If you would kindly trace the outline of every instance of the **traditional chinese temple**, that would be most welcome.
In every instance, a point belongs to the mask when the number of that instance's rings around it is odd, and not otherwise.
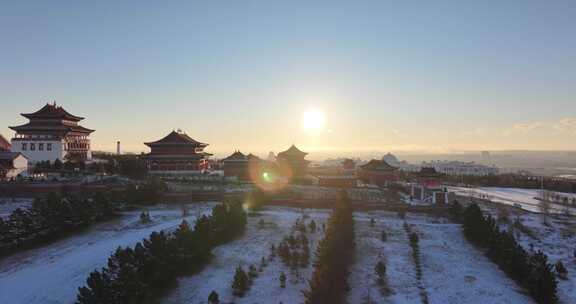
[[[424,203],[437,204],[444,204],[448,202],[449,198],[449,192],[443,187],[440,179],[441,175],[436,171],[434,167],[423,167],[416,175],[417,182],[411,184],[411,199],[414,199]]]
[[[11,151],[24,154],[31,163],[42,161],[53,161],[57,160],[64,161],[71,160],[76,161],[85,161],[91,159],[90,141],[89,136],[94,130],[88,129],[79,125],[79,122],[85,118],[73,115],[54,102],[53,104],[47,104],[39,110],[35,112],[21,115],[30,121],[24,125],[9,127],[17,133],[12,140]]]
[[[307,153],[300,150],[295,146],[293,144],[290,148],[285,151],[278,153],[276,160],[279,166],[281,171],[290,171],[285,173],[285,174],[297,179],[307,176],[309,161],[305,159]]]
[[[257,170],[256,166],[263,160],[252,154],[245,155],[239,151],[235,151],[234,153],[222,160],[223,166],[224,176],[229,177],[236,177],[238,180],[247,181],[251,179],[251,170]]]
[[[386,161],[374,159],[363,165],[359,166],[357,174],[360,180],[364,181],[363,182],[377,185],[386,186],[390,183],[397,180],[397,173],[396,175],[397,168],[390,166]]]
[[[182,131],[173,131],[165,137],[157,141],[145,143],[152,150],[143,157],[146,161],[149,172],[153,174],[179,175],[192,174],[197,174],[209,169],[209,164],[208,159],[212,154],[204,152],[205,147],[209,145],[195,140]]]

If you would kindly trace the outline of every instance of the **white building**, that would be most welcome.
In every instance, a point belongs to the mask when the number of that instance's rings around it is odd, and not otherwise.
[[[48,161],[53,162],[58,159],[63,162],[69,160],[87,161],[92,159],[91,153],[89,135],[94,131],[83,127],[77,123],[85,118],[72,115],[55,103],[47,105],[32,114],[20,114],[30,121],[24,125],[9,127],[16,132],[11,142],[12,144],[11,151],[24,154],[28,159],[32,163],[43,161]]]
[[[421,167],[433,167],[439,173],[450,175],[465,175],[482,176],[495,175],[499,173],[499,169],[495,166],[489,166],[475,163],[475,162],[446,161],[445,161],[433,161],[429,162],[423,162]]]

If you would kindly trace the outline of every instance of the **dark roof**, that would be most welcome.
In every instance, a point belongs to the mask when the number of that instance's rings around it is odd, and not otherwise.
[[[247,159],[247,156],[242,153],[239,151],[235,151],[234,153],[227,157],[222,160],[225,161],[243,161]]]
[[[394,171],[398,169],[390,165],[386,162],[382,160],[371,159],[368,163],[360,166],[360,168],[364,170],[379,171]]]
[[[309,153],[304,152],[300,150],[294,145],[293,144],[290,148],[285,151],[278,153],[277,157],[282,158],[290,158],[292,157],[303,158]]]
[[[202,143],[195,140],[190,137],[187,134],[179,132],[173,131],[163,138],[157,141],[145,143],[144,144],[148,146],[161,145],[189,145],[199,147],[205,147],[209,144]]]
[[[47,104],[39,110],[33,113],[21,114],[23,116],[30,119],[36,118],[49,119],[63,119],[75,121],[79,121],[85,118],[77,116],[71,114],[61,107],[56,105],[56,103],[52,104]]]
[[[68,132],[86,133],[90,134],[96,130],[89,129],[79,125],[54,124],[50,124],[29,122],[29,123],[22,125],[18,126],[14,126],[8,127],[16,132],[35,131],[53,131],[69,133]]]
[[[0,134],[0,151],[10,151],[11,147],[11,146],[10,142],[6,139]]]
[[[251,153],[246,156],[248,160],[258,161],[262,160],[259,157]]]
[[[434,176],[438,175],[438,173],[435,169],[434,167],[422,167],[420,171],[419,170],[419,175],[424,176]]]
[[[205,152],[199,152],[201,153],[187,154],[145,154],[141,157],[144,159],[153,160],[172,160],[170,159],[179,160],[185,160],[187,159],[194,160],[206,158],[210,156],[212,156],[212,154]]]

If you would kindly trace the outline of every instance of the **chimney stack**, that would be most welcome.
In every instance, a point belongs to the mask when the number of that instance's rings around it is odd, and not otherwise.
[[[120,141],[117,141],[117,152],[116,150],[117,155],[120,155],[121,154],[120,145]]]

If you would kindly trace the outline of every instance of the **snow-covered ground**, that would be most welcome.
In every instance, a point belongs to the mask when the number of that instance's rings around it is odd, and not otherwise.
[[[187,303],[207,303],[208,296],[213,289],[219,294],[221,302],[226,303],[286,303],[303,303],[303,297],[301,291],[305,289],[313,270],[312,264],[315,250],[318,242],[323,236],[321,229],[315,233],[308,233],[307,235],[311,243],[311,262],[309,267],[298,269],[298,273],[292,273],[289,268],[284,266],[278,257],[268,264],[255,280],[252,286],[245,296],[241,298],[232,296],[231,284],[236,267],[240,265],[246,270],[252,263],[258,267],[262,257],[269,257],[271,244],[277,245],[289,232],[296,219],[302,216],[301,209],[277,207],[268,207],[257,216],[248,216],[248,228],[243,237],[230,243],[219,246],[213,251],[214,257],[210,264],[199,273],[187,277],[183,277],[178,280],[178,286],[159,302],[166,304]],[[321,226],[330,214],[328,210],[305,210],[304,213],[308,215],[306,222],[313,220]],[[279,275],[283,270],[287,277],[286,289],[280,288]],[[267,224],[261,229],[258,223],[261,219]]]
[[[563,216],[552,216],[547,219],[548,224],[544,224],[542,215],[528,214],[520,215],[521,223],[529,229],[531,236],[516,229],[515,234],[519,241],[526,250],[543,251],[548,257],[550,263],[554,264],[560,260],[568,270],[568,280],[558,280],[558,295],[561,303],[576,303],[576,257],[573,255],[576,254],[576,218]],[[508,225],[503,225],[506,229]]]
[[[541,201],[535,198],[542,196],[540,190],[532,189],[510,188],[488,187],[471,188],[455,187],[449,187],[449,190],[454,192],[459,195],[471,197],[488,199],[494,202],[520,207],[525,210],[533,212],[541,212]],[[551,203],[550,206],[550,212],[559,214],[566,213],[568,211],[575,215],[576,211],[576,208]],[[560,194],[563,195],[572,196],[569,194]]]
[[[98,224],[81,233],[35,249],[20,252],[0,260],[0,303],[18,304],[49,303],[74,303],[78,288],[84,285],[89,273],[104,266],[111,253],[119,246],[133,246],[154,231],[172,229],[178,226],[182,222],[181,211],[177,206],[167,207],[158,206],[147,208],[154,222],[147,224],[140,224],[139,219],[140,211],[124,212],[122,216],[114,220]],[[214,203],[190,204],[189,215],[186,219],[192,224],[200,214],[209,214]]]
[[[406,221],[420,236],[420,245],[422,269],[422,282],[430,303],[534,303],[513,282],[478,250],[471,245],[464,239],[460,225],[448,223],[433,217],[406,215]],[[416,273],[407,236],[403,226],[404,221],[395,214],[383,212],[372,212],[370,213],[356,213],[355,222],[357,249],[356,262],[353,266],[350,281],[352,288],[349,295],[349,303],[363,303],[369,293],[372,303],[421,303],[416,277]],[[391,290],[391,294],[387,296],[382,295],[375,281],[374,268],[378,260],[383,260],[387,267],[387,283]],[[388,239],[385,243],[380,238],[382,229],[387,231]],[[370,227],[370,217],[377,221],[374,227]]]
[[[11,213],[18,208],[27,208],[31,206],[33,201],[33,199],[29,198],[16,198],[14,199],[0,198],[0,218],[10,216]]]
[[[422,285],[431,303],[534,303],[523,291],[477,249],[464,240],[460,225],[449,223],[444,219],[431,216],[407,214],[404,220],[391,211],[355,212],[356,258],[351,270],[349,281],[351,289],[348,295],[349,303],[363,303],[368,295],[374,303],[422,303],[407,234],[403,226],[405,220],[420,235],[422,274]],[[118,246],[132,246],[154,231],[175,228],[182,220],[180,208],[158,206],[149,209],[154,223],[144,224],[139,223],[139,211],[127,212],[115,220],[98,224],[84,232],[36,249],[25,251],[0,260],[0,303],[73,303],[79,286],[83,286],[90,272],[105,265],[108,257]],[[178,279],[178,284],[158,301],[163,304],[188,303],[205,303],[210,292],[215,289],[223,303],[303,303],[302,293],[313,270],[312,264],[294,273],[276,257],[259,274],[247,294],[241,298],[232,296],[231,282],[238,264],[246,269],[252,264],[258,267],[262,257],[269,257],[271,244],[277,245],[290,232],[295,220],[306,214],[306,223],[313,219],[321,227],[330,214],[330,210],[316,210],[279,207],[268,207],[257,215],[248,217],[248,229],[240,239],[218,246],[213,250],[214,256],[209,265],[196,274]],[[559,294],[562,303],[576,303],[576,259],[571,257],[576,246],[576,219],[557,215],[551,219],[549,226],[542,224],[542,216],[516,210],[525,225],[535,232],[538,240],[522,234],[518,237],[527,250],[531,244],[547,253],[553,263],[561,259],[568,269],[570,280],[560,281]],[[387,265],[387,283],[391,293],[383,295],[376,283],[374,267],[380,259]],[[209,213],[213,204],[191,204],[190,215],[187,219],[191,224],[199,214]],[[311,253],[315,252],[318,241],[324,236],[320,228],[316,233],[307,233],[311,243]],[[282,271],[288,276],[286,289],[280,288],[279,276]],[[387,231],[387,242],[381,240],[381,230]],[[501,208],[488,205],[493,212],[502,212]],[[372,217],[376,222],[373,228],[370,223]]]

